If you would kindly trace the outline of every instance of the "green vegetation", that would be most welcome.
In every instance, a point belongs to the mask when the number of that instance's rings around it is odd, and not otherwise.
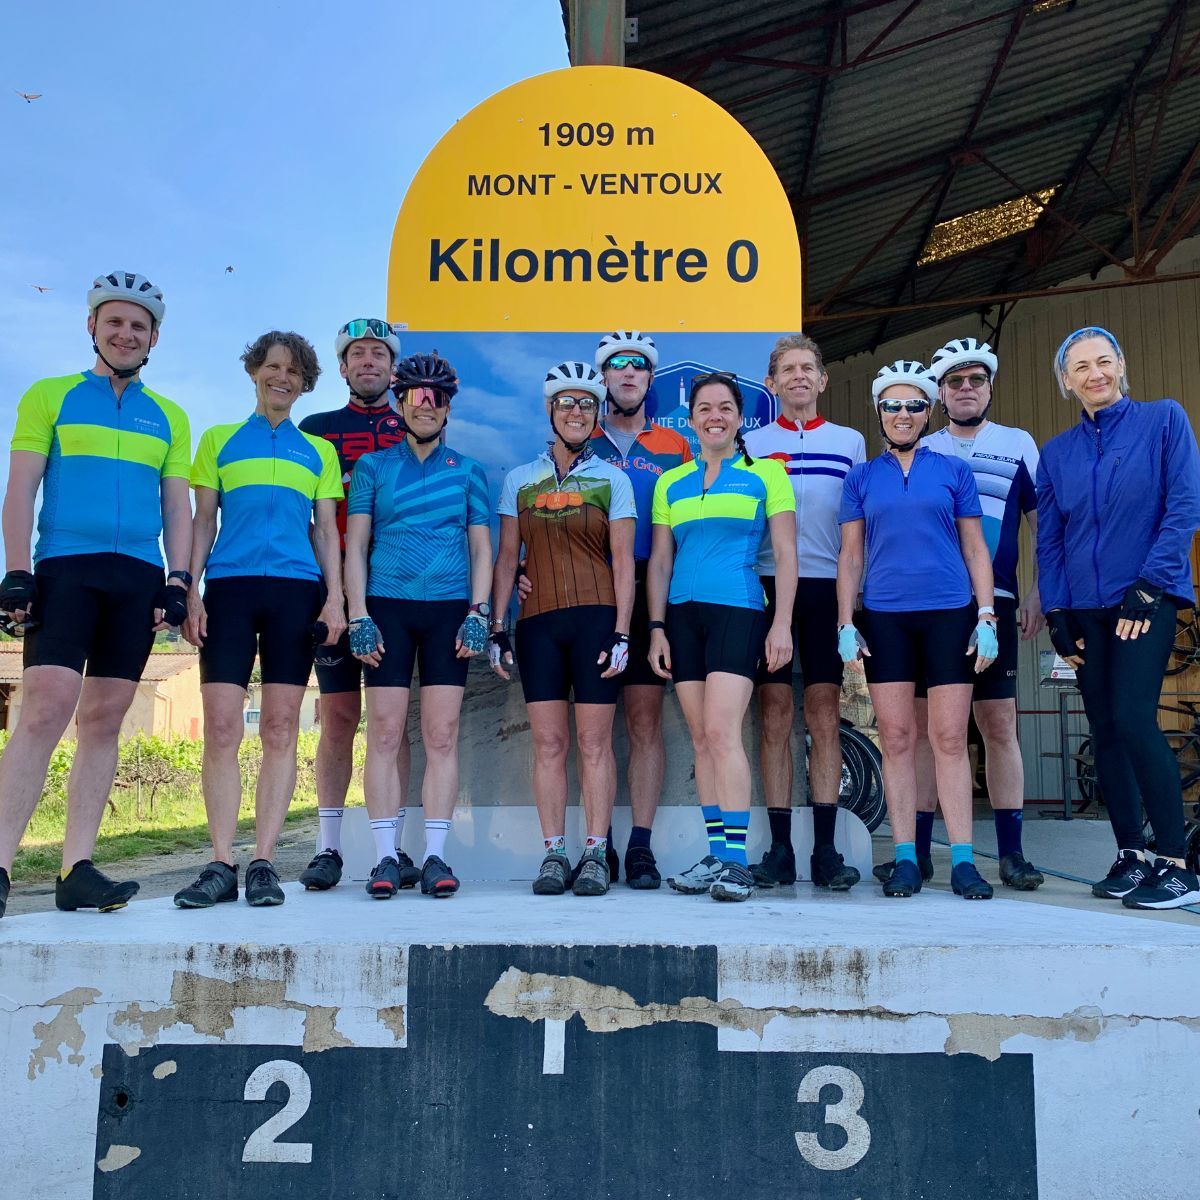
[[[101,828],[95,855],[96,863],[108,863],[132,857],[202,847],[208,844],[205,810],[200,784],[202,742],[138,734],[121,745],[115,784]],[[44,791],[16,858],[13,870],[24,879],[48,878],[58,871],[65,823],[67,782],[74,758],[75,742],[65,741],[54,751]],[[315,730],[299,734],[296,792],[287,819],[289,825],[316,814],[314,760],[319,735]],[[252,829],[254,787],[261,764],[261,746],[257,737],[246,737],[239,750],[243,795],[238,828]],[[355,770],[348,803],[361,803],[361,772],[366,744],[360,734],[355,747]],[[0,750],[9,735],[0,731]]]

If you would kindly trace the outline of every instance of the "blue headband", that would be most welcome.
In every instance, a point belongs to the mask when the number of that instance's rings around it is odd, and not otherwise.
[[[1091,326],[1078,329],[1067,337],[1062,343],[1057,351],[1055,359],[1057,369],[1061,374],[1065,368],[1065,356],[1070,347],[1078,341],[1090,337],[1102,337],[1110,343],[1118,356],[1123,358],[1123,353],[1115,336],[1104,328],[1096,326]]]

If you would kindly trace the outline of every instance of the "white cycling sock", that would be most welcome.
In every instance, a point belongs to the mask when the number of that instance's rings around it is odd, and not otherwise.
[[[396,838],[395,832],[397,823],[395,818],[386,818],[375,820],[370,820],[370,825],[375,844],[377,861],[381,861],[387,857],[395,857],[396,851],[394,847]]]
[[[433,856],[444,859],[444,846],[451,824],[450,819],[430,819],[426,818],[424,823],[425,827],[426,847],[426,861]]]
[[[344,810],[340,808],[318,808],[320,840],[322,850],[332,850],[341,853],[341,824]]]

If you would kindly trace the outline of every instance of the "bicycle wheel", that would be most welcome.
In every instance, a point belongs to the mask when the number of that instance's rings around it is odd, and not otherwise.
[[[1200,629],[1194,616],[1187,619],[1181,617],[1177,618],[1176,635],[1164,674],[1170,676],[1180,674],[1190,666],[1200,662]]]
[[[1084,811],[1098,799],[1098,787],[1092,750],[1092,742],[1089,736],[1081,741],[1076,752],[1078,756],[1091,758],[1092,761],[1086,762],[1075,759],[1076,786],[1082,801],[1076,811]]]
[[[869,831],[874,831],[884,819],[886,808],[882,776],[880,752],[866,735],[844,721],[840,728],[840,738],[843,768],[839,803],[861,819]]]

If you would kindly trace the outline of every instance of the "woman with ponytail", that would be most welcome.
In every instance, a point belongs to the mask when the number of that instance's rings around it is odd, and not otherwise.
[[[796,575],[795,497],[783,466],[773,459],[752,459],[742,438],[743,397],[733,374],[718,372],[694,377],[689,398],[690,422],[700,444],[700,458],[664,472],[654,488],[653,543],[647,576],[651,666],[660,677],[673,679],[694,746],[696,782],[709,839],[709,851],[697,864],[667,881],[677,891],[696,894],[707,891],[714,900],[746,900],[755,890],[745,851],[750,799],[750,770],[742,739],[742,724],[761,659],[771,671],[792,660],[791,614]],[[755,569],[760,545],[768,529],[779,572],[777,616],[768,629],[763,590]]]
[[[915,684],[923,677],[928,687],[928,725],[940,801],[951,845],[953,891],[967,899],[990,899],[994,890],[973,865],[972,790],[966,740],[974,677],[998,657],[991,559],[981,528],[982,511],[973,474],[965,460],[918,447],[939,389],[934,375],[918,361],[899,361],[881,369],[872,385],[872,397],[887,448],[881,456],[852,467],[845,480],[840,514],[841,540],[837,579],[839,653],[844,663],[863,659],[880,735],[887,809],[895,843],[894,865],[882,888],[886,896],[911,897],[923,883],[915,852],[916,774]],[[854,617],[861,584],[864,608]]]

